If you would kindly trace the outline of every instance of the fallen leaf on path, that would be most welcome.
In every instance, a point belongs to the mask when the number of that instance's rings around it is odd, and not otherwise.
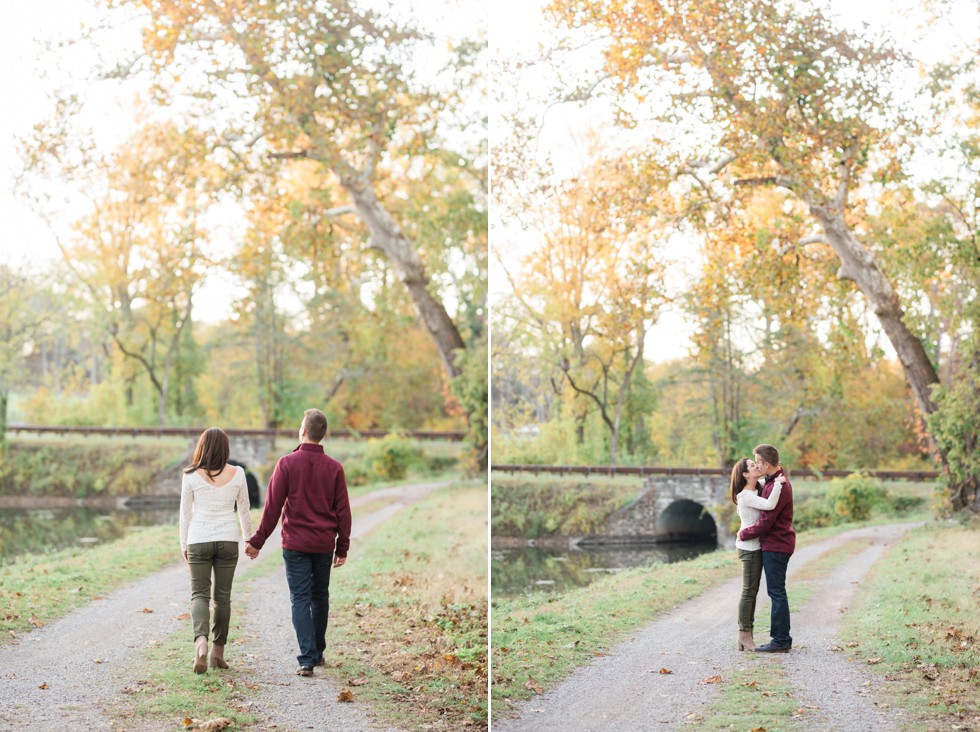
[[[751,688],[755,688],[757,686],[757,682],[755,681],[751,681],[753,682],[746,682],[742,684],[743,686]]]
[[[347,681],[350,686],[359,686],[367,684],[368,680],[365,678],[360,678]]]
[[[707,684],[714,684],[722,682],[722,677],[719,675],[713,675],[703,680],[702,683]]]
[[[36,628],[43,627],[44,624],[33,612],[29,620],[30,624]]]
[[[143,613],[149,614],[154,612],[154,610],[149,608],[145,608],[145,606],[142,610]]]
[[[659,670],[659,674],[665,674],[663,675],[673,674],[672,670],[666,669],[667,668],[662,668]]]
[[[43,683],[39,685],[38,688],[42,690],[46,690],[49,689],[49,685],[47,683]]]
[[[752,728],[751,732],[767,732],[767,728],[763,727]]]
[[[220,717],[205,721],[195,718],[185,718],[183,722],[187,730],[198,730],[201,732],[217,732],[226,728],[232,725],[232,721],[224,717]]]
[[[190,618],[191,617],[190,613],[184,613],[178,615],[173,618],[176,620],[185,620]]]
[[[843,648],[839,646],[833,645],[829,646],[828,645],[828,650],[837,652],[839,651],[843,651]]]
[[[93,659],[93,663],[97,664],[101,664],[105,662],[101,659],[96,658],[98,659]]]
[[[883,659],[880,657],[876,658],[872,658],[866,660],[869,665],[874,665],[880,663]]]
[[[849,643],[845,643],[846,647],[851,648],[858,647],[860,643],[854,642],[847,642]]]
[[[338,695],[337,700],[340,702],[354,702],[354,696],[353,692],[348,689],[343,689]]]

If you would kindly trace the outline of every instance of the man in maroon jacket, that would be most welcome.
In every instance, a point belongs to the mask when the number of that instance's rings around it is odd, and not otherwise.
[[[793,513],[793,502],[792,489],[787,476],[775,508],[770,511],[764,511],[756,523],[740,530],[737,537],[742,540],[760,539],[767,591],[771,601],[771,640],[769,644],[755,648],[754,651],[783,653],[788,652],[793,644],[790,632],[790,611],[785,585],[788,562],[795,549],[795,532],[792,525]],[[770,496],[777,478],[785,473],[781,466],[777,449],[773,445],[761,444],[754,449],[754,459],[765,475],[765,483],[759,495],[764,499]]]
[[[281,542],[292,607],[292,619],[300,651],[298,675],[312,676],[314,666],[324,664],[325,634],[328,622],[330,568],[340,568],[345,563],[350,543],[351,513],[343,466],[325,454],[321,443],[327,431],[326,416],[316,408],[305,411],[299,434],[300,444],[292,453],[279,459],[268,488],[265,506],[258,529],[246,543],[245,552],[254,560],[282,516]]]

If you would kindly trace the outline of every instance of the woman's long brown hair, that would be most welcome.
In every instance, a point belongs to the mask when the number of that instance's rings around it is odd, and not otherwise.
[[[737,504],[737,496],[747,485],[748,481],[744,474],[747,470],[748,458],[742,458],[733,466],[730,485],[732,502]]]
[[[222,472],[229,459],[230,453],[229,441],[225,432],[219,428],[213,427],[205,430],[202,434],[196,446],[191,464],[184,469],[184,473],[188,474],[203,468],[209,478],[213,479]]]

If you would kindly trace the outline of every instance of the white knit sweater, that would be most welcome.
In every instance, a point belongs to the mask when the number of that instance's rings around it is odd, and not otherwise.
[[[235,474],[228,483],[219,487],[209,483],[196,472],[183,474],[180,510],[180,542],[182,551],[187,549],[188,544],[222,541],[240,542],[252,534],[247,485],[243,468],[237,466]],[[234,506],[237,501],[238,517],[236,522]]]
[[[737,510],[741,521],[740,530],[757,522],[761,515],[761,511],[774,509],[779,499],[782,486],[782,482],[777,482],[768,498],[764,499],[759,496],[755,487],[751,488],[747,486],[737,495]],[[761,550],[761,543],[759,537],[746,541],[736,539],[735,547],[747,551]]]

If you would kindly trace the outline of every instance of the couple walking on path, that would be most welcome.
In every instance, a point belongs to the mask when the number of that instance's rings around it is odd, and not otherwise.
[[[731,497],[737,508],[741,523],[736,542],[737,553],[742,565],[743,584],[738,609],[738,649],[772,653],[786,653],[793,647],[790,632],[790,610],[785,585],[789,561],[795,549],[795,532],[793,526],[793,502],[792,487],[781,465],[778,451],[773,445],[761,444],[755,448],[753,459],[743,458],[736,463],[731,474]],[[771,600],[770,643],[757,647],[753,635],[756,600],[763,571],[766,577],[767,592]],[[757,492],[759,480],[764,480],[761,492]]]
[[[258,530],[252,533],[245,470],[229,464],[230,448],[227,435],[220,428],[210,428],[200,436],[190,465],[184,470],[181,493],[180,540],[183,557],[190,569],[192,606],[191,613],[195,643],[194,672],[201,674],[211,668],[228,668],[224,655],[230,621],[232,584],[239,556],[239,542],[245,537],[245,553],[254,561],[282,516],[282,549],[292,609],[292,620],[299,649],[297,674],[311,677],[315,666],[322,665],[329,608],[330,571],[345,564],[350,542],[351,512],[343,466],[325,454],[321,443],[327,432],[327,419],[319,409],[306,410],[299,432],[299,446],[278,461],[271,480]],[[214,606],[213,619],[211,613],[212,585]],[[209,628],[212,645],[208,654]]]

